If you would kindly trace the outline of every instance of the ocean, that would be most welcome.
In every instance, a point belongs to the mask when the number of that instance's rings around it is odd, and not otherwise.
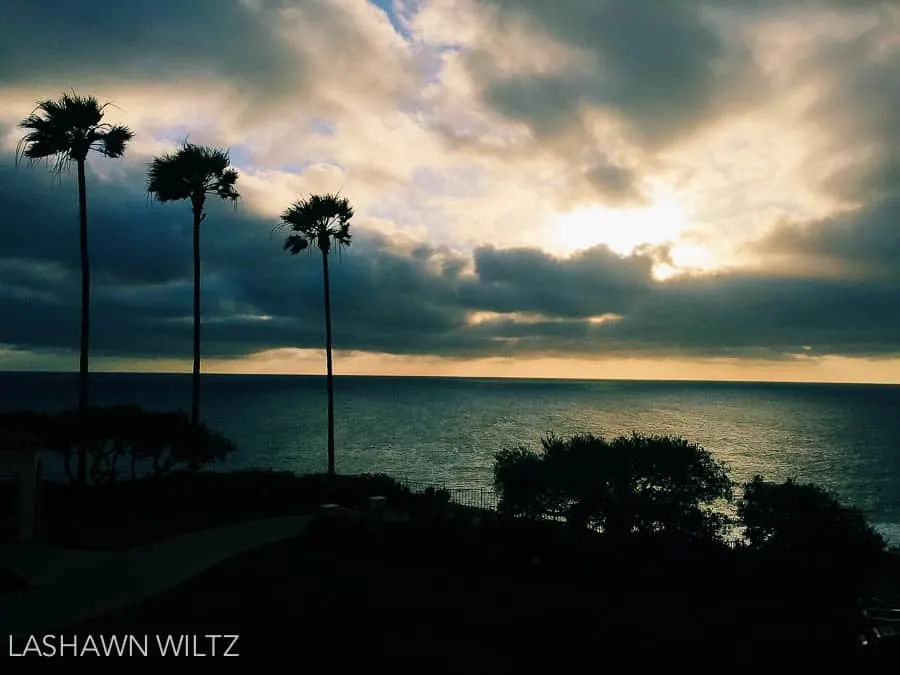
[[[730,466],[734,479],[744,482],[758,473],[771,480],[795,479],[813,482],[837,493],[843,502],[859,507],[893,543],[900,540],[900,386],[841,384],[551,380],[338,376],[335,380],[336,469],[340,473],[383,472],[410,480],[442,483],[450,487],[491,487],[493,455],[502,448],[520,446],[538,448],[542,435],[587,432],[608,437],[633,432],[679,435],[699,444]],[[326,390],[323,376],[203,375],[201,387],[201,409],[204,422],[237,442],[238,450],[220,469],[258,467],[315,473],[326,469]],[[91,374],[92,405],[135,404],[158,410],[189,409],[191,376],[178,374]],[[31,409],[50,411],[77,406],[77,375],[73,373],[1,373],[0,378],[0,410]]]

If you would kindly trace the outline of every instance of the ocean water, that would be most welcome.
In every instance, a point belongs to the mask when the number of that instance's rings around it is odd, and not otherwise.
[[[490,487],[493,455],[502,448],[521,445],[538,448],[541,437],[551,432],[561,435],[583,432],[612,436],[632,432],[678,435],[701,445],[730,466],[734,479],[744,482],[757,473],[777,481],[789,476],[816,483],[837,493],[844,502],[861,508],[892,541],[900,541],[900,386],[820,384],[535,380],[340,376],[335,379],[336,465],[339,473],[383,472],[413,480],[441,482],[453,487]],[[326,470],[326,393],[324,376],[277,376],[203,375],[201,412],[205,422],[234,440],[239,449],[222,468],[263,467],[306,472]],[[190,375],[111,374],[97,373],[91,376],[92,405],[131,403],[159,410],[189,409]],[[33,409],[52,411],[77,405],[77,374],[5,373],[0,374],[0,410]]]

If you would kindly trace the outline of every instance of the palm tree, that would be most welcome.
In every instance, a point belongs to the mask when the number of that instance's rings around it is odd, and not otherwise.
[[[192,144],[185,141],[179,151],[154,158],[149,167],[147,191],[152,197],[162,203],[190,198],[193,216],[193,260],[194,282],[193,307],[193,357],[191,422],[195,429],[199,427],[200,328],[200,223],[207,217],[204,208],[208,195],[236,203],[240,196],[235,187],[239,174],[231,167],[228,151]]]
[[[281,227],[291,227],[295,234],[287,236],[283,250],[289,250],[293,255],[316,246],[322,254],[325,316],[328,411],[328,474],[334,476],[335,468],[334,443],[334,399],[330,291],[328,257],[333,245],[339,250],[343,247],[349,247],[351,242],[350,221],[354,213],[347,199],[334,194],[313,195],[296,202],[281,214]]]
[[[106,108],[110,103],[100,105],[95,97],[64,93],[58,100],[41,100],[30,115],[19,123],[19,127],[28,131],[16,146],[16,163],[20,157],[32,163],[41,160],[55,159],[53,172],[58,176],[74,162],[76,166],[79,210],[81,274],[82,278],[79,380],[79,419],[83,426],[89,404],[88,383],[90,327],[90,270],[88,250],[85,164],[88,153],[94,151],[110,159],[123,157],[127,143],[135,136],[129,127],[102,122]],[[87,483],[87,456],[86,443],[82,440],[79,444],[79,458],[78,479],[83,485]]]

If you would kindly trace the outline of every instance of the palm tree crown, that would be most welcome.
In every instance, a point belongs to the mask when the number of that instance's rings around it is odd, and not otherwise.
[[[313,246],[317,247],[325,256],[329,253],[333,244],[339,248],[350,246],[352,236],[349,231],[350,221],[354,214],[348,200],[335,194],[313,195],[295,202],[281,214],[282,226],[290,227],[295,233],[287,237],[284,244],[284,250],[290,250],[291,254],[296,254]]]
[[[241,197],[234,187],[239,176],[236,169],[230,167],[229,152],[218,149],[185,142],[178,151],[154,158],[150,165],[148,175],[148,192],[161,202],[191,199],[194,208],[202,208],[206,195],[212,195],[235,202]]]
[[[108,103],[100,105],[95,97],[65,93],[57,100],[42,100],[31,114],[19,123],[19,127],[28,131],[17,146],[16,157],[34,161],[56,157],[55,172],[60,173],[73,161],[84,161],[91,150],[111,158],[119,158],[124,155],[126,144],[135,136],[128,127],[121,125],[111,125],[102,121]]]

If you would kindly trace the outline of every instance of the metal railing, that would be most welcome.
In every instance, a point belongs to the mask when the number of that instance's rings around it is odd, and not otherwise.
[[[493,489],[483,487],[461,486],[452,486],[440,481],[436,482],[413,480],[404,477],[392,476],[400,485],[419,495],[429,489],[440,490],[445,490],[449,495],[451,502],[460,506],[486,510],[495,510],[498,503],[498,497]],[[43,472],[40,480],[54,482],[67,482],[71,479],[63,472]],[[16,474],[0,472],[0,483],[16,480]],[[124,472],[116,476],[117,481],[126,482],[133,479],[130,472]],[[134,478],[138,479],[153,476],[153,471],[136,471]],[[272,470],[267,467],[246,467],[240,470],[255,471],[263,471]],[[200,469],[200,473],[218,473],[214,467],[205,467]]]
[[[414,480],[404,477],[390,476],[403,487],[418,495],[430,490],[444,490],[448,494],[450,502],[458,506],[489,511],[496,511],[499,500],[498,494],[492,488],[467,486],[451,486],[442,481],[431,482],[420,480]],[[57,482],[69,482],[69,477],[63,472],[42,472],[41,480]],[[742,548],[745,544],[740,537],[730,536],[723,543],[732,548]],[[0,472],[0,485],[18,479],[15,474]],[[134,477],[138,479],[153,476],[153,471],[137,471]],[[272,471],[267,467],[244,467],[238,471]],[[124,482],[132,479],[130,472],[118,475],[117,480]],[[202,467],[200,473],[219,473],[214,467]]]
[[[460,506],[488,510],[496,510],[499,499],[497,494],[493,489],[481,487],[460,487],[448,486],[442,482],[432,483],[424,481],[414,481],[400,477],[399,482],[413,493],[422,493],[429,489],[444,490],[448,493],[451,502]]]

